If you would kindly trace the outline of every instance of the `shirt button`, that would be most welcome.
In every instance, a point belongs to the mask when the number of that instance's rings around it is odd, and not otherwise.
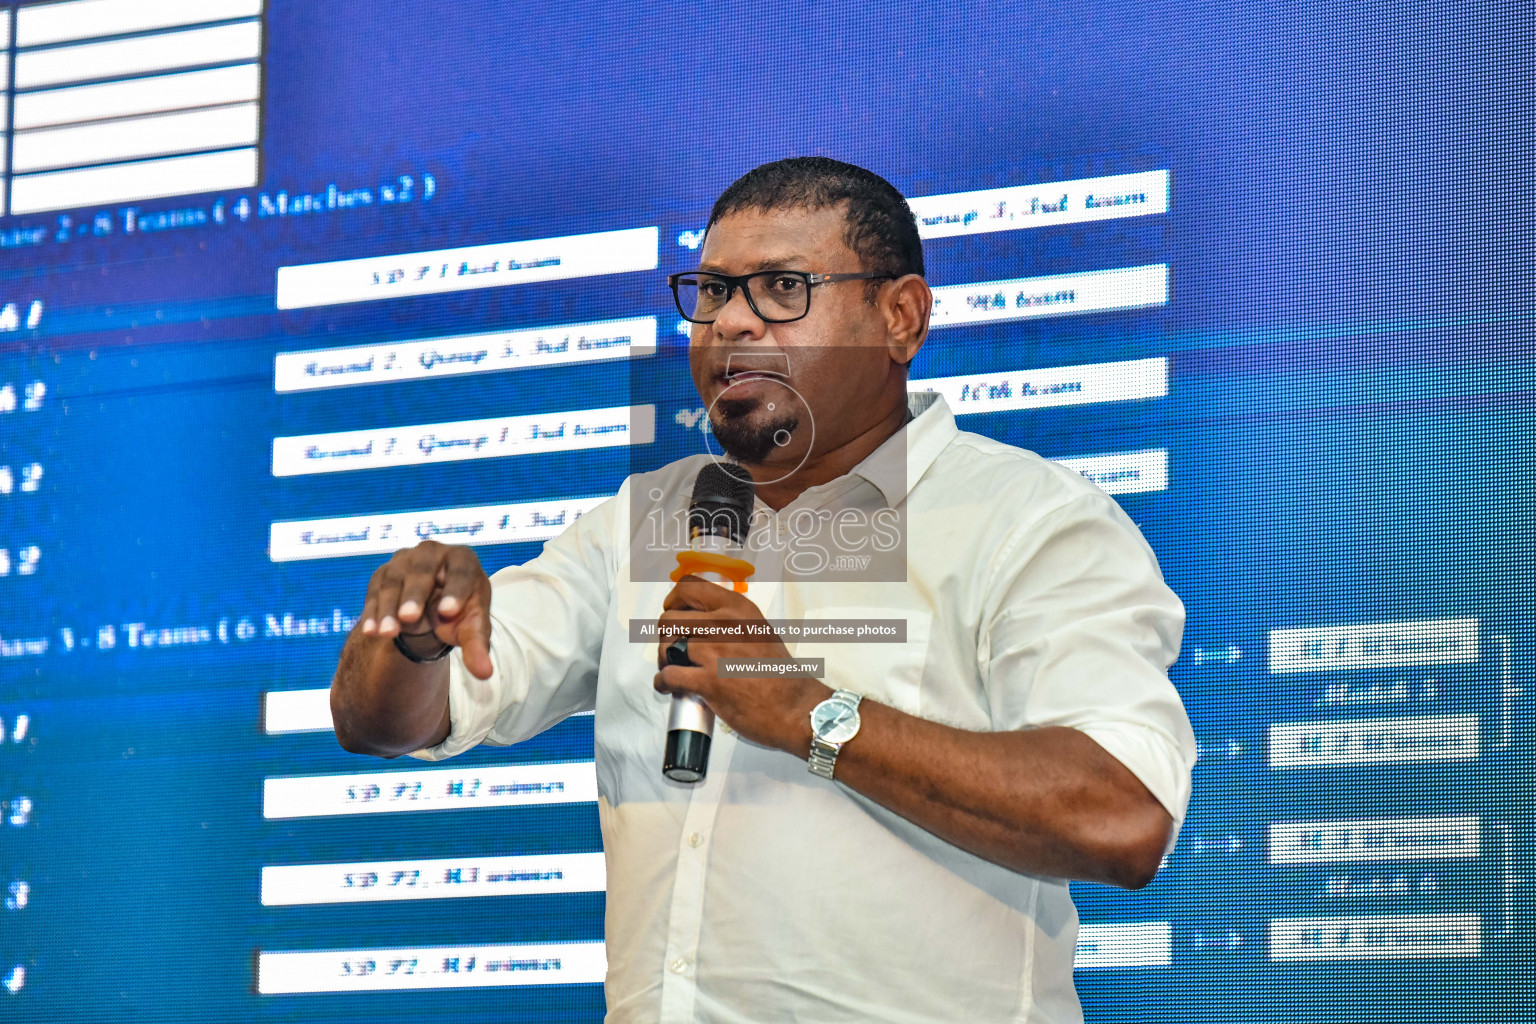
[[[702,835],[698,832],[694,832],[687,837],[687,841],[690,847],[697,848],[702,845],[703,839]]]
[[[684,973],[688,965],[687,961],[683,958],[679,957],[672,960],[669,967],[673,974],[680,974]]]

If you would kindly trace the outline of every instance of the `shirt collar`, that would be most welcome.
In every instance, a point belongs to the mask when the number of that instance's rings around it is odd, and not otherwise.
[[[889,507],[894,508],[901,503],[943,450],[958,434],[953,415],[942,395],[937,392],[923,391],[908,394],[908,407],[911,417],[901,429],[852,469],[851,473],[865,479],[880,491]]]

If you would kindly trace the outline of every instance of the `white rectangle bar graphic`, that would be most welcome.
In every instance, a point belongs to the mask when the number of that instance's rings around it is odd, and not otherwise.
[[[1459,618],[1274,630],[1269,634],[1269,671],[1274,674],[1475,663],[1480,657],[1479,619]]]
[[[419,990],[482,987],[518,987],[534,985],[603,983],[606,973],[606,956],[603,942],[579,943],[410,947],[293,952],[259,952],[257,968],[257,993],[264,995],[308,993]]]
[[[1275,919],[1270,922],[1270,960],[1275,961],[1305,961],[1375,959],[1407,959],[1480,956],[1481,950],[1481,918],[1476,915],[1426,914],[1416,915]]]
[[[1172,961],[1172,931],[1170,922],[1137,922],[1139,923],[1086,924],[1079,927],[1074,966],[1077,970],[1088,970],[1170,966]]]
[[[16,132],[13,138],[13,166],[19,172],[112,162],[179,153],[254,145],[260,136],[260,107],[253,102],[233,106],[184,111],[96,123]]]
[[[1269,863],[1276,865],[1295,865],[1460,858],[1475,858],[1481,854],[1481,822],[1477,816],[1461,816],[1272,823],[1269,827]]]
[[[596,777],[592,761],[549,764],[421,769],[266,779],[264,783],[264,815],[266,819],[464,809],[477,809],[596,801]]]
[[[1032,228],[1167,212],[1169,200],[1169,171],[1155,171],[928,196],[908,200],[923,239]]]
[[[328,687],[281,691],[268,691],[263,696],[263,726],[265,734],[272,735],[325,732],[330,733],[334,727],[330,709]],[[592,715],[591,710],[577,713],[576,717]]]
[[[478,459],[651,443],[654,438],[655,406],[647,405],[565,411],[489,419],[274,438],[272,473],[278,477]]]
[[[1351,765],[1462,760],[1476,759],[1480,751],[1479,717],[1473,716],[1432,716],[1379,719],[1354,719],[1273,724],[1269,730],[1269,767],[1285,769]]]
[[[23,7],[18,14],[16,45],[22,47],[42,45],[258,16],[264,7],[263,0],[75,0],[68,2]]]
[[[16,56],[15,89],[22,90],[90,80],[126,77],[176,69],[257,60],[261,53],[262,31],[259,19],[231,24],[45,49],[20,51]]]
[[[274,866],[263,866],[261,878],[261,901],[264,906],[303,905],[603,891],[606,883],[604,856],[601,852],[557,855],[470,857],[413,860]]]
[[[249,187],[257,185],[257,149],[248,149],[148,160],[134,163],[39,173],[12,178],[12,213],[20,214]]]
[[[172,111],[260,99],[260,67],[255,64],[234,66],[20,94],[14,100],[16,130]]]
[[[329,687],[268,692],[263,695],[263,726],[265,734],[270,735],[330,731],[334,728],[329,701]]]
[[[491,332],[318,350],[278,353],[275,362],[274,388],[278,393],[374,384],[575,363],[650,354],[655,352],[657,325],[655,316],[628,319]]]
[[[549,540],[603,501],[605,497],[585,497],[482,506],[272,523],[268,553],[273,562],[390,553],[428,539],[473,546]]]
[[[1165,397],[1168,391],[1168,362],[1166,356],[1147,359],[1077,366],[1016,370],[909,381],[908,391],[938,391],[956,415]]]
[[[1082,475],[1109,495],[1158,492],[1168,490],[1168,451],[1164,449],[1150,449],[1133,452],[1054,459],[1057,463]]]
[[[659,228],[640,228],[312,264],[280,267],[277,274],[277,307],[287,309],[405,297],[652,269],[658,266]]]
[[[1169,295],[1168,264],[1157,264],[1148,266],[1039,277],[1012,279],[934,287],[934,302],[930,325],[934,328],[1101,311],[1166,305]]]

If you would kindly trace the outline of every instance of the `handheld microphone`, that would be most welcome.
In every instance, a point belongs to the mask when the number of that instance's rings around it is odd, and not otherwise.
[[[695,575],[743,593],[754,566],[732,554],[740,550],[749,529],[754,499],[754,485],[745,470],[733,465],[710,463],[699,472],[694,485],[688,516],[689,550],[677,554],[678,565],[670,577],[675,581],[686,575]],[[695,696],[673,695],[669,713],[663,772],[668,779],[693,784],[705,778],[715,715],[704,702]],[[677,639],[665,652],[669,664],[694,664],[687,656],[687,636]]]

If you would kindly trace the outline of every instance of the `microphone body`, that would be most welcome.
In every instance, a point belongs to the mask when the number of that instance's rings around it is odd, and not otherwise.
[[[748,529],[754,496],[752,483],[743,470],[712,463],[699,472],[689,513],[689,550],[677,555],[678,566],[670,576],[675,581],[688,574],[743,593],[754,566],[735,556]],[[702,700],[694,696],[674,695],[669,709],[663,775],[674,781],[693,784],[706,778],[715,715]],[[667,647],[665,655],[669,664],[690,665],[686,635]]]
[[[663,769],[665,776],[676,781],[690,783],[701,781],[706,775],[715,717],[704,701],[692,695],[673,695],[669,710],[667,726],[668,730]],[[669,646],[666,653],[669,664],[694,664],[688,657],[685,640]],[[733,586],[721,573],[697,569],[693,574],[716,583]],[[723,548],[723,542],[709,546]],[[701,550],[701,545],[696,543],[693,550]],[[719,538],[701,538],[715,541]]]

